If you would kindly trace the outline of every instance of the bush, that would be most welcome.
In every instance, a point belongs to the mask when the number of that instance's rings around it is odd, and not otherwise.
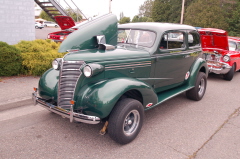
[[[61,44],[53,42],[50,40],[45,40],[37,39],[39,40],[29,41],[22,41],[15,45],[21,52],[21,56],[23,60],[22,65],[21,74],[28,75],[37,75],[35,76],[42,75],[47,69],[51,68],[51,64],[54,59],[62,57],[65,54],[59,53],[58,54],[58,49],[60,45]]]
[[[9,76],[18,75],[21,68],[22,59],[20,54],[20,50],[19,50],[15,47],[11,45],[6,44],[8,43],[2,42],[0,40],[0,76]]]

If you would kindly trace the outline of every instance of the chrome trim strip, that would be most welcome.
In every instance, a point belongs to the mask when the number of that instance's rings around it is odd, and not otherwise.
[[[127,65],[119,65],[111,66],[107,66],[107,68],[111,68],[122,67],[128,67],[132,66],[130,67],[134,66],[138,66],[151,65],[151,63],[147,63],[145,64],[141,64]]]
[[[142,61],[140,62],[136,62],[124,63],[110,64],[105,66],[114,66],[123,65],[136,64],[145,64],[145,63],[149,64],[150,63],[151,65],[151,61]]]
[[[145,67],[149,67],[152,65],[140,65],[142,66],[136,66],[138,67],[134,66],[122,67],[124,66],[118,67],[113,67],[105,68],[105,70],[114,70],[121,69],[134,68]]]
[[[114,64],[106,65],[105,68],[107,70],[121,69],[132,68],[146,67],[150,67],[151,65],[151,61],[145,61],[143,62],[135,62],[128,64],[130,63],[124,63]]]

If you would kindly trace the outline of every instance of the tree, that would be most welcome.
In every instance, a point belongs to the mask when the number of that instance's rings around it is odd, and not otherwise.
[[[155,22],[170,22],[169,16],[170,14],[171,2],[168,0],[155,0],[153,4],[151,17],[152,17]]]
[[[145,4],[142,4],[139,8],[139,15],[138,13],[139,17],[151,17],[152,9],[154,1],[155,0],[148,0],[143,3]]]
[[[186,10],[185,19],[184,23],[187,24],[200,27],[209,27],[222,29],[227,30],[228,26],[228,24],[225,17],[226,15],[226,11],[224,7],[223,7],[225,2],[221,0],[197,0],[189,6]]]
[[[120,12],[120,21],[124,16],[123,12]]]
[[[126,23],[130,23],[130,17],[124,17],[120,19],[119,23],[122,24]]]
[[[39,16],[39,17],[48,21],[54,21],[46,12],[42,10]]]
[[[182,4],[182,0],[156,0],[153,2],[151,18],[155,21],[158,22],[165,22],[180,23],[181,14]],[[192,4],[192,3],[197,0],[185,0],[185,8],[186,8]]]
[[[82,15],[79,13],[77,9],[73,10],[70,8],[66,8],[65,11],[67,12],[68,16],[72,17],[72,19],[76,22],[80,21],[82,19]]]
[[[132,20],[132,22],[139,22],[139,16],[137,15],[135,15]]]
[[[236,4],[233,4],[232,7],[229,8],[233,11],[229,13],[227,18],[226,19],[226,20],[228,24],[228,29],[227,27],[228,33],[228,35],[233,36],[240,36],[240,2],[237,2],[236,0]]]

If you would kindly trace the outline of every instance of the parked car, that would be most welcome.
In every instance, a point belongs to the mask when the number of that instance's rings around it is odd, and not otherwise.
[[[74,21],[71,17],[65,16],[56,16],[54,17],[59,26],[60,26],[61,30],[61,31],[54,32],[50,33],[47,35],[47,39],[50,39],[56,42],[61,42],[65,39],[66,39],[67,36],[73,32],[78,29],[78,25],[76,26]]]
[[[35,23],[35,27],[36,29],[40,29],[44,28],[44,25],[42,23],[36,22]]]
[[[238,37],[230,37],[229,35],[228,39],[229,45],[229,50],[232,51],[238,51],[240,54],[240,38]]]
[[[44,21],[46,22],[42,22],[44,23],[44,27],[55,27],[56,28],[60,26],[54,22],[48,21]]]
[[[239,48],[240,44],[240,40],[236,38],[230,37],[228,37],[227,31],[219,29],[213,28],[203,28],[198,30],[201,36],[202,46],[205,56],[204,56],[207,62],[209,68],[209,72],[212,73],[218,74],[222,74],[224,79],[230,81],[232,80],[235,72],[236,71],[240,69],[240,52]]]
[[[202,57],[202,52],[199,33],[193,26],[165,23],[131,23],[117,26],[118,21],[116,16],[112,14],[107,14],[84,24],[76,31],[70,34],[60,45],[59,52],[69,52],[62,58],[57,58],[52,62],[53,67],[47,71],[41,76],[38,87],[34,90],[33,97],[34,102],[53,112],[70,119],[71,122],[76,121],[91,124],[97,124],[101,122],[105,122],[104,128],[99,133],[104,134],[107,128],[111,138],[118,143],[122,144],[126,144],[134,140],[140,132],[144,118],[144,111],[148,110],[157,106],[167,100],[184,92],[189,99],[198,101],[203,98],[206,89],[208,68],[206,62]],[[182,40],[169,37],[170,34],[183,35]],[[187,41],[189,36],[194,40]]]

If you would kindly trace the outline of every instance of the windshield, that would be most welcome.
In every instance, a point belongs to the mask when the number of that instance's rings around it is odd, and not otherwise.
[[[144,30],[137,30],[125,29],[127,30],[120,29],[122,30],[118,30],[118,43],[121,43],[132,44],[140,46],[149,47],[153,46],[156,36],[157,35],[153,32]]]
[[[229,41],[229,50],[232,51],[236,51],[237,47],[236,43],[231,41]]]

